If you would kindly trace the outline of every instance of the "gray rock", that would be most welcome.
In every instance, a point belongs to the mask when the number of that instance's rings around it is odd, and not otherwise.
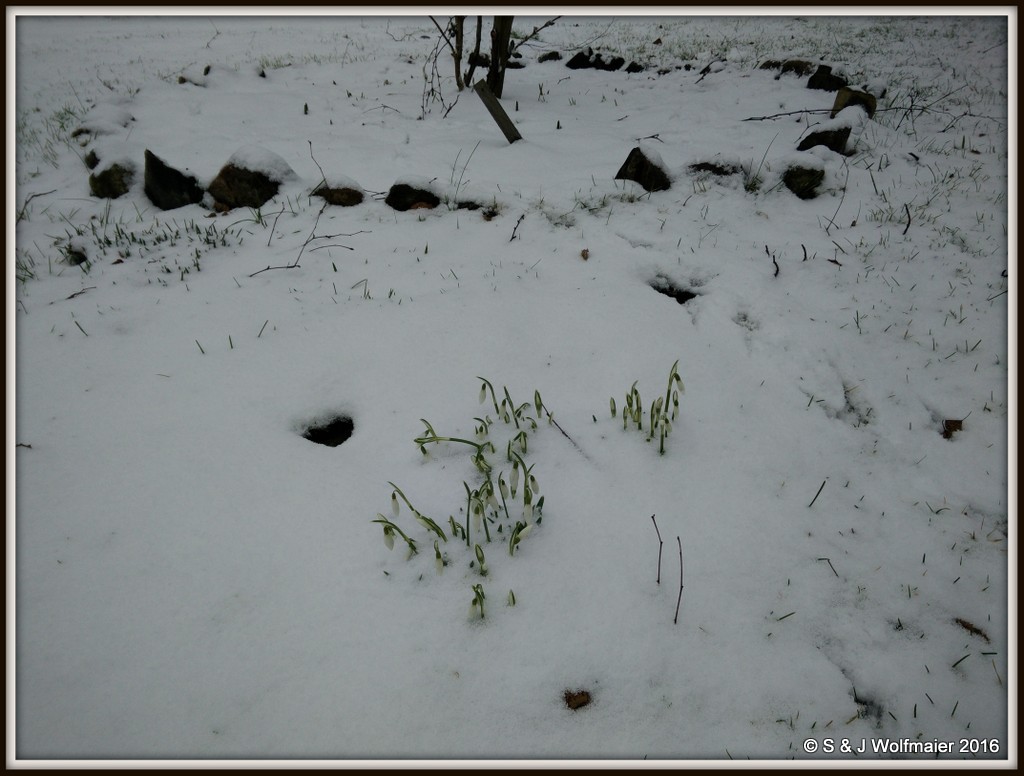
[[[797,148],[798,151],[805,151],[819,145],[824,146],[837,153],[844,154],[851,131],[850,126],[829,130],[821,130],[808,134],[800,143]]]
[[[631,151],[615,176],[615,180],[631,180],[640,184],[646,191],[655,191],[668,190],[671,186],[670,179],[662,168],[648,158],[638,146]]]
[[[811,89],[836,92],[847,84],[846,80],[839,76],[833,74],[830,66],[824,65],[820,65],[816,71],[808,80],[807,88]]]
[[[204,193],[195,177],[183,173],[167,164],[148,149],[145,152],[144,191],[152,203],[164,211],[202,202]]]
[[[415,187],[404,183],[399,183],[392,186],[385,200],[386,204],[396,210],[405,211],[412,209],[431,209],[440,204],[440,198],[429,190]]]

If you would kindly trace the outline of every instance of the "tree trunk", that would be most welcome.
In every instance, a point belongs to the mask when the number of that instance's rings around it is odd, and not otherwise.
[[[491,59],[487,79],[487,83],[495,97],[500,98],[502,94],[505,71],[509,53],[509,42],[514,16],[494,16],[491,34]]]
[[[464,78],[464,84],[472,85],[472,80],[476,65],[480,57],[480,53],[482,30],[482,16],[477,16],[475,39],[475,46],[473,51],[469,57],[469,68]]]
[[[463,54],[464,32],[464,26],[465,16],[457,16],[452,18],[452,24],[455,39],[453,55],[455,74],[457,88],[460,92],[465,88],[461,68]]]

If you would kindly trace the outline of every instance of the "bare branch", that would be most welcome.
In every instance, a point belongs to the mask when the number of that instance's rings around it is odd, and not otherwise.
[[[539,27],[535,27],[531,33],[510,49],[509,53],[510,55],[515,52],[523,45],[538,35],[543,30],[552,25],[559,20],[562,16],[557,16],[549,20]]]

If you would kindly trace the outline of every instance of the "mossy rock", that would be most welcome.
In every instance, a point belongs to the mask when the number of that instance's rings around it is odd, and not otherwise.
[[[823,169],[805,167],[796,165],[786,170],[783,176],[784,185],[801,199],[813,199],[818,195],[817,188],[823,181],[825,173]]]
[[[92,173],[89,177],[90,190],[93,195],[100,198],[115,199],[124,195],[130,190],[135,177],[135,167],[128,162],[116,162],[99,171]]]
[[[217,203],[228,209],[243,207],[258,208],[278,194],[280,185],[278,181],[273,180],[264,172],[246,169],[230,162],[223,167],[207,190]]]
[[[781,65],[781,74],[785,74],[792,73],[798,76],[803,76],[810,75],[815,69],[815,65],[810,61],[795,59],[784,61]]]
[[[363,192],[348,186],[336,187],[332,187],[326,184],[322,184],[313,191],[311,195],[321,197],[329,204],[338,206],[349,207],[362,203],[364,196]]]
[[[847,87],[843,87],[838,90],[831,113],[831,118],[835,118],[838,113],[844,109],[851,106],[859,105],[863,107],[867,113],[868,118],[872,118],[877,108],[877,100],[873,95],[865,91],[855,90]]]

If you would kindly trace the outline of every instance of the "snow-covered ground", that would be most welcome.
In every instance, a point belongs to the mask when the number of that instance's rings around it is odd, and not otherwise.
[[[8,482],[9,712],[8,761],[153,758],[370,760],[497,759],[917,761],[916,744],[952,746],[939,760],[1016,760],[1016,477],[1016,278],[1016,85],[1016,13],[990,16],[563,17],[521,48],[525,68],[508,71],[502,103],[524,138],[510,146],[473,91],[457,93],[448,54],[430,68],[439,33],[427,17],[12,17],[9,8],[8,207]],[[145,148],[208,183],[232,154],[256,147],[284,159],[295,174],[266,206],[216,215],[199,205],[161,212],[136,185],[115,201],[91,197],[84,154],[142,161]],[[875,117],[851,122],[850,154],[806,151],[825,172],[821,197],[801,201],[780,182],[800,140],[828,117],[834,96],[759,64],[796,57],[827,65],[880,96]],[[673,187],[653,193],[613,177],[633,147],[643,144],[665,161]],[[439,208],[395,212],[382,201],[392,183],[425,180],[445,197]],[[567,69],[565,60],[586,46],[648,66],[643,73]],[[323,179],[356,181],[368,194],[358,207],[325,207],[309,194]],[[337,448],[310,443],[301,432],[336,416],[353,420],[353,435]],[[680,393],[670,436],[649,440],[651,400]],[[643,400],[642,430],[622,428],[626,397],[634,383]],[[518,455],[535,479],[526,508],[527,476],[502,500]],[[701,161],[738,168],[731,177],[691,171]],[[515,18],[516,40],[550,18]],[[564,694],[586,690],[592,703],[571,711]],[[694,294],[682,305],[653,286]],[[518,417],[502,418],[506,392]],[[947,440],[943,421],[964,421]]]

